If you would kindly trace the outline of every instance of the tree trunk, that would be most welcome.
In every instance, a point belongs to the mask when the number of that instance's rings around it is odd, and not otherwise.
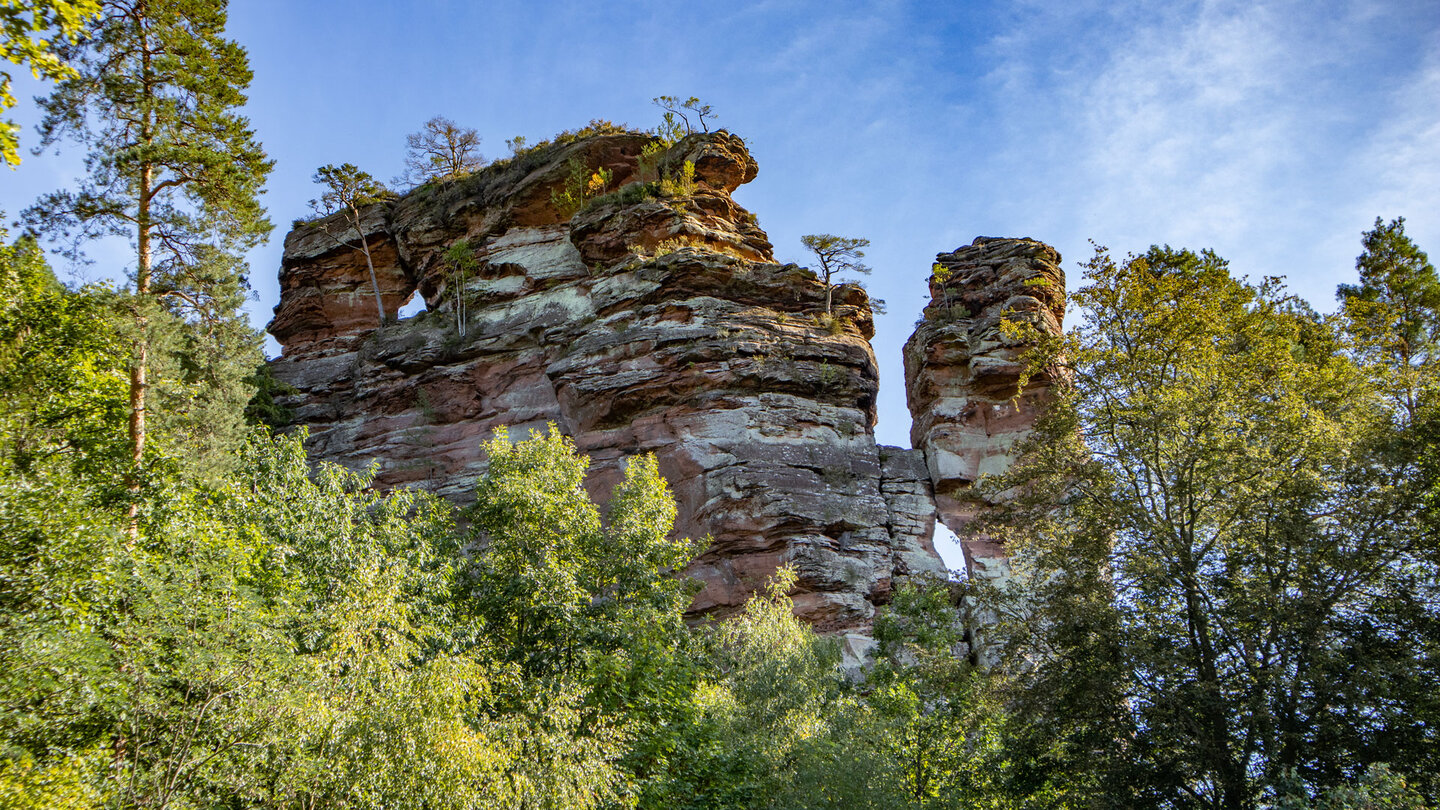
[[[375,297],[379,319],[379,325],[383,325],[386,320],[377,278],[368,246],[368,240],[362,229],[360,212],[356,206],[352,205],[350,209],[352,213],[361,249],[365,257]]]
[[[130,502],[127,512],[127,533],[132,544],[139,540],[138,512],[141,485],[140,478],[147,431],[148,351],[148,298],[150,294],[152,263],[150,211],[154,184],[153,166],[147,161],[140,168],[136,218],[137,242],[137,260],[135,313],[136,329],[130,372],[130,408],[129,433],[132,461],[129,486]],[[146,95],[151,97],[151,63],[149,51],[145,46],[142,56]],[[148,104],[140,139],[148,145],[152,136],[151,112]]]
[[[1201,741],[1201,755],[1213,770],[1220,790],[1219,806],[1232,810],[1241,810],[1248,807],[1248,794],[1243,767],[1232,755],[1228,721],[1221,698],[1222,689],[1215,650],[1192,562],[1187,552],[1184,560],[1187,570],[1182,583],[1191,648],[1195,658],[1197,680],[1204,690],[1202,695],[1203,705],[1198,708],[1209,739]]]
[[[153,179],[151,167],[145,166],[141,173],[141,188],[138,220],[136,293],[137,297],[136,320],[137,331],[131,369],[130,403],[131,407],[130,430],[132,461],[137,467],[142,459],[146,436],[146,416],[148,353],[148,315],[145,307],[150,290],[152,258],[151,254],[149,216],[150,203],[149,194]]]

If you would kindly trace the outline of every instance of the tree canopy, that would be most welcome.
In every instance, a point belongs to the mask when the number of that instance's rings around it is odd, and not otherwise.
[[[1014,471],[989,483],[988,490],[1007,505],[981,529],[1006,540],[1016,556],[1013,579],[988,597],[1002,621],[1006,673],[1039,733],[1033,745],[1049,747],[1060,738],[1095,776],[1097,792],[1132,796],[1133,806],[1253,807],[1273,803],[1296,784],[1315,792],[1354,780],[1372,763],[1388,763],[1423,781],[1436,773],[1436,704],[1427,688],[1436,664],[1436,536],[1424,527],[1420,458],[1384,405],[1397,391],[1375,386],[1368,352],[1350,352],[1346,337],[1355,322],[1321,318],[1270,278],[1255,284],[1233,278],[1215,254],[1156,247],[1118,263],[1099,248],[1074,299],[1086,318],[1065,338],[1049,339],[1018,324],[1009,329],[1038,343],[1029,361],[1056,370],[1056,398]]]
[[[36,78],[59,80],[73,77],[76,71],[67,64],[62,53],[64,46],[80,36],[87,22],[100,12],[100,0],[30,0],[24,3],[14,2],[0,5],[0,59],[17,65],[28,66]],[[18,126],[11,121],[0,119],[0,160],[14,167],[20,162],[19,151]],[[0,114],[11,108],[17,103],[11,91],[11,75],[5,71],[0,71]]]
[[[463,176],[481,168],[487,163],[478,150],[481,139],[475,129],[463,127],[442,116],[435,116],[425,122],[421,131],[407,135],[405,165],[409,181],[417,185],[429,181]]]

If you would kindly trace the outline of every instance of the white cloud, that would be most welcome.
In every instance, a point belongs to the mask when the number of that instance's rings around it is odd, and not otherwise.
[[[1427,58],[1419,68],[1390,93],[1391,114],[1378,122],[1356,161],[1356,174],[1369,179],[1369,193],[1358,196],[1347,208],[1352,218],[1362,219],[1368,225],[1372,216],[1405,216],[1409,219],[1407,231],[1422,247],[1428,246],[1431,253],[1440,255],[1440,223],[1435,220],[1440,211],[1440,36],[1431,37]]]
[[[1153,242],[1218,249],[1241,274],[1287,273],[1295,290],[1327,307],[1335,284],[1350,272],[1360,231],[1379,213],[1417,217],[1440,210],[1440,73],[1435,54],[1437,21],[1390,4],[1346,3],[1314,4],[1272,0],[1251,3],[1199,2],[1161,8],[1140,4],[1066,8],[1032,7],[991,43],[997,63],[988,78],[1008,145],[989,181],[1002,189],[997,206],[1003,219],[1058,246],[1073,260],[1087,252],[1084,240],[1091,237],[1120,250],[1139,250]],[[1429,223],[1414,222],[1415,234],[1428,233]],[[1004,191],[1004,179],[1021,191]]]

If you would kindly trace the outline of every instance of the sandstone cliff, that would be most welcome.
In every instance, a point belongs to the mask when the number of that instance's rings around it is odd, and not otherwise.
[[[899,578],[944,571],[931,543],[935,515],[930,482],[936,466],[919,451],[876,446],[872,430],[878,381],[870,304],[860,287],[840,287],[834,320],[822,318],[824,287],[808,269],[775,263],[766,235],[729,194],[756,176],[757,166],[738,137],[722,132],[685,138],[662,157],[659,170],[678,176],[686,160],[694,165],[694,190],[667,194],[639,166],[648,135],[609,135],[549,146],[457,180],[429,184],[365,211],[362,229],[374,255],[386,312],[393,314],[413,293],[425,297],[427,312],[396,323],[379,324],[363,257],[305,224],[288,234],[281,273],[281,299],[269,330],[284,347],[272,370],[297,391],[283,402],[310,431],[313,455],[355,467],[379,460],[379,486],[421,485],[463,503],[484,465],[479,444],[495,426],[506,425],[517,438],[552,421],[592,458],[590,488],[604,499],[630,454],[654,452],[679,501],[678,532],[712,541],[690,569],[705,585],[691,608],[696,617],[732,613],[782,563],[797,567],[796,612],[821,630],[848,633],[856,646]],[[576,165],[609,171],[612,192],[565,219],[551,200]],[[473,247],[478,268],[460,280],[442,255],[462,238]],[[456,315],[462,296],[467,312],[462,335]]]
[[[1016,443],[1028,434],[1054,380],[1043,374],[1034,375],[1021,388],[1023,347],[1001,333],[1001,320],[1026,321],[1049,333],[1059,334],[1065,307],[1065,282],[1057,250],[1032,239],[979,238],[970,245],[937,256],[930,283],[931,301],[904,351],[912,445],[924,453],[941,520],[959,536],[971,576],[997,576],[1003,569],[1005,554],[999,543],[967,533],[966,526],[985,505],[970,488],[983,475],[1003,472],[1012,462]]]

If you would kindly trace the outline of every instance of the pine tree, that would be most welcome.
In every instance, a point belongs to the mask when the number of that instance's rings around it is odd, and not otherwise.
[[[1440,362],[1440,278],[1426,256],[1405,234],[1403,216],[1386,224],[1377,216],[1374,229],[1362,235],[1363,252],[1356,261],[1360,284],[1340,286],[1336,292],[1346,319],[1346,326],[1362,358],[1382,373],[1382,384],[1392,392],[1408,420],[1413,418],[1427,380],[1435,380]]]
[[[802,235],[802,244],[815,255],[820,264],[820,275],[826,289],[825,314],[831,314],[833,291],[837,283],[835,277],[840,273],[848,271],[869,275],[871,269],[860,261],[865,255],[862,249],[870,245],[870,240],[862,238],[849,238],[826,234]]]
[[[338,166],[332,164],[320,167],[312,179],[326,189],[319,198],[310,201],[311,209],[321,217],[307,225],[324,233],[337,245],[354,249],[362,253],[365,258],[371,281],[380,325],[385,324],[386,316],[367,236],[364,229],[361,208],[372,205],[390,194],[384,185],[354,165],[348,163]],[[341,222],[344,227],[338,231],[332,229],[330,217],[337,213],[342,214]],[[353,243],[350,235],[351,231],[355,234]]]
[[[144,458],[153,403],[151,369],[158,362],[183,378],[190,401],[243,400],[243,379],[253,367],[256,340],[238,311],[247,286],[243,253],[264,239],[272,229],[258,198],[272,165],[239,110],[252,75],[244,49],[224,37],[227,4],[210,0],[106,0],[92,33],[77,46],[71,62],[76,72],[43,101],[42,142],[47,147],[68,139],[84,146],[89,174],[76,189],[50,193],[26,212],[26,223],[55,239],[69,240],[69,254],[78,260],[88,241],[105,236],[128,236],[135,250],[130,311],[134,326],[130,379],[129,440],[136,474]],[[196,419],[193,427],[215,434],[214,418]],[[175,347],[156,352],[167,331],[179,341]],[[157,414],[163,421],[182,414]]]

